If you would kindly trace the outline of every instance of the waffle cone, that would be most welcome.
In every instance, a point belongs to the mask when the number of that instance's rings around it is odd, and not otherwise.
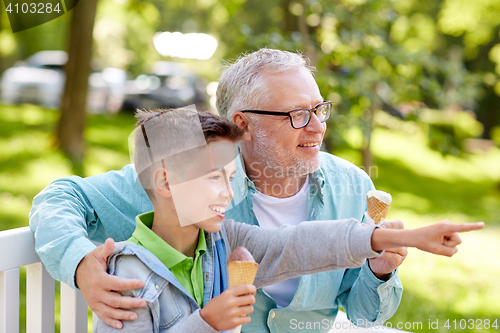
[[[374,220],[375,224],[379,224],[381,219],[383,218],[385,219],[388,213],[389,207],[390,209],[390,204],[387,204],[377,198],[373,196],[369,196],[371,197],[367,197],[367,211],[369,216]]]
[[[243,284],[253,284],[258,268],[258,263],[249,261],[233,261],[226,266],[228,266],[229,284],[229,288],[234,287]]]

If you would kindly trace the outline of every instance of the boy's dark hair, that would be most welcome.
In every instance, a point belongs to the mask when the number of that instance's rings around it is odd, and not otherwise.
[[[138,110],[135,115],[138,120],[135,131],[134,138],[135,147],[134,152],[134,163],[142,186],[151,198],[155,187],[152,178],[153,172],[170,160],[175,159],[176,165],[183,166],[179,170],[196,160],[196,149],[200,149],[210,143],[215,141],[224,140],[235,143],[241,140],[244,133],[237,125],[228,120],[213,114],[185,108],[173,109]],[[179,154],[190,150],[190,154]],[[183,160],[178,160],[180,155]]]

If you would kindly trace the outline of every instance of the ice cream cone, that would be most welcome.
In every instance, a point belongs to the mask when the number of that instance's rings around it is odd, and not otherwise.
[[[247,261],[233,261],[228,264],[229,288],[234,287],[243,284],[253,284],[259,265],[255,262]]]
[[[389,209],[391,204],[392,199],[389,194],[381,191],[370,191],[367,195],[367,212],[370,217],[374,220],[375,224],[380,224],[381,220],[386,218]]]
[[[259,264],[253,261],[232,261],[227,264],[228,269],[229,283],[229,288],[234,287],[243,284],[253,284],[258,268]],[[241,333],[241,325],[233,329],[229,330],[229,333]]]

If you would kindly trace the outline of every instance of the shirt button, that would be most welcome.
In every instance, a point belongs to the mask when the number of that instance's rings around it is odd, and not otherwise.
[[[158,284],[156,284],[155,287],[158,291],[160,288]]]
[[[208,281],[209,277],[209,275],[207,272],[205,275],[205,281]]]
[[[275,312],[273,311],[272,310],[270,315],[272,319],[275,317]]]

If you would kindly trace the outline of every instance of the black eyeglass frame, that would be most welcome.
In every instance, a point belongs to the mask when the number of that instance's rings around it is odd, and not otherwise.
[[[324,101],[320,103],[313,108],[309,109],[305,108],[300,108],[296,109],[286,112],[273,111],[255,110],[242,110],[239,112],[246,113],[250,113],[267,115],[284,116],[288,116],[290,121],[291,126],[295,129],[299,129],[307,126],[311,119],[311,113],[314,112],[318,117],[317,112],[320,107],[324,105],[329,105],[329,112],[327,116],[326,116],[324,120],[320,121],[322,123],[329,119],[333,106],[333,102],[329,101]],[[294,127],[291,113],[298,111],[309,111],[309,117],[306,123],[299,127]]]

